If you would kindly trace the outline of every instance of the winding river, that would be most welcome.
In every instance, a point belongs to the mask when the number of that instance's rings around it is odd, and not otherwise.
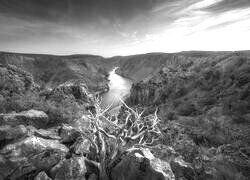
[[[122,99],[126,96],[129,95],[131,87],[133,82],[132,81],[117,74],[115,72],[118,67],[115,67],[109,74],[109,91],[103,94],[102,97],[102,103],[101,105],[103,109],[111,104],[112,104],[112,106],[110,112],[110,113],[114,115],[118,113],[121,104],[120,99]]]

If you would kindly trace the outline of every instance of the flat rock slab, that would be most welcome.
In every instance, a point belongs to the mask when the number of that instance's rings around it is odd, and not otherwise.
[[[53,167],[65,157],[68,151],[68,148],[60,143],[58,140],[49,140],[34,136],[31,136],[27,138],[12,144],[9,144],[0,150],[0,179],[5,179],[7,176],[11,179],[17,179],[37,170],[47,170]]]

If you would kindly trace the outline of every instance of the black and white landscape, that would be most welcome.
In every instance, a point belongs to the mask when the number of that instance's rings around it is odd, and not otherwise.
[[[0,0],[0,180],[156,180],[248,180],[250,175],[250,1],[246,0],[66,0]]]

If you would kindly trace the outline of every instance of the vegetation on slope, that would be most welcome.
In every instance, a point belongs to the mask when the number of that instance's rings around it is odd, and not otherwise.
[[[156,107],[160,109],[158,114],[163,121],[162,127],[165,134],[164,143],[172,146],[185,157],[187,161],[197,165],[197,159],[203,159],[204,168],[213,168],[218,166],[213,164],[219,159],[230,164],[246,176],[249,177],[250,161],[249,162],[250,130],[250,59],[246,51],[241,53],[223,53],[219,55],[205,56],[188,54],[184,59],[182,55],[176,55],[176,60],[168,62],[162,65],[159,71],[153,76],[147,78],[140,82],[133,85],[130,96],[126,102],[130,105],[135,106],[142,109],[146,108],[147,113],[152,113]],[[231,172],[219,169],[225,173]],[[213,147],[215,152],[212,152]]]

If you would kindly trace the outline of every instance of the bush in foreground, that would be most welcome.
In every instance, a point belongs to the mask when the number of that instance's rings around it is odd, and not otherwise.
[[[112,121],[112,117],[106,116],[105,117],[105,113],[109,110],[109,107],[104,110],[100,108],[100,104],[97,100],[95,107],[96,111],[94,113],[90,111],[88,116],[89,120],[89,128],[81,129],[82,134],[87,137],[95,148],[98,159],[99,165],[100,175],[99,179],[106,180],[110,179],[110,170],[116,165],[116,161],[121,158],[124,153],[129,149],[140,146],[149,146],[153,145],[160,135],[160,131],[158,128],[158,124],[159,120],[156,111],[154,115],[143,117],[143,113],[144,112],[140,113],[132,109],[123,103],[126,108],[126,116],[123,122],[118,120]]]

